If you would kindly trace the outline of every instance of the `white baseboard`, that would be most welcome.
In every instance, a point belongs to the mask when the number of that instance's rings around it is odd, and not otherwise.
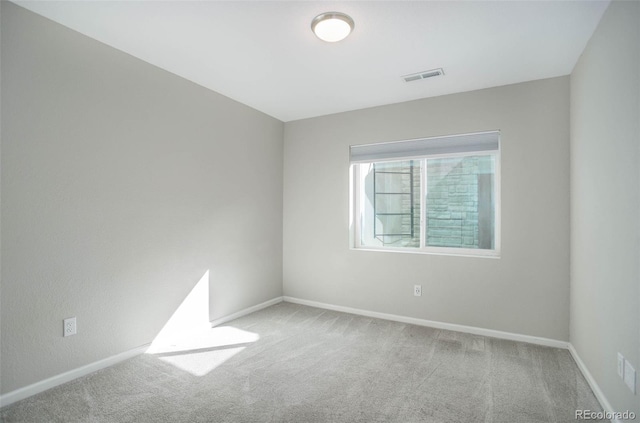
[[[142,346],[120,353],[66,372],[18,389],[0,396],[0,407],[4,407],[21,400],[54,387],[118,363],[143,353],[147,350],[150,344],[147,344]]]
[[[522,342],[564,349],[568,349],[579,369],[587,381],[595,396],[603,408],[604,412],[614,413],[615,411],[584,363],[571,343],[564,341],[487,329],[469,326],[434,321],[390,314],[371,311],[301,299],[293,297],[283,296],[284,301],[292,303],[336,311],[400,322],[436,328],[485,336]],[[612,419],[611,423],[622,423],[619,419]]]
[[[571,354],[579,369],[587,381],[591,389],[605,411],[612,413],[615,411],[604,394],[584,363],[571,343],[569,343],[568,348]],[[622,423],[617,419],[611,419],[612,423]]]
[[[286,296],[284,296],[284,301],[304,305],[336,311],[393,321],[448,330],[473,334],[496,338],[523,342],[545,346],[566,349],[568,348],[568,342],[546,338],[532,336],[494,330],[462,325],[447,323],[403,316],[377,312],[323,303]]]
[[[86,365],[52,377],[35,383],[0,396],[0,408],[4,407],[16,402],[54,387],[118,363],[138,355],[142,354],[148,349],[151,344],[147,344]],[[212,327],[235,319],[265,308],[283,301],[283,297],[277,297],[275,298],[224,317],[215,320],[210,322]]]
[[[598,400],[606,411],[613,412],[613,409],[596,382],[579,356],[572,344],[564,341],[468,326],[434,321],[371,311],[301,299],[287,296],[272,299],[210,322],[213,327],[244,316],[284,301],[297,304],[387,320],[485,336],[559,348],[568,349]],[[16,402],[49,389],[136,356],[145,352],[151,344],[147,344],[86,365],[5,394],[0,396],[0,408]],[[612,420],[613,423],[618,423],[618,420]]]
[[[272,299],[251,307],[247,308],[226,316],[211,321],[211,328],[227,322],[244,316],[268,307],[279,303],[283,301],[283,297],[277,297]]]

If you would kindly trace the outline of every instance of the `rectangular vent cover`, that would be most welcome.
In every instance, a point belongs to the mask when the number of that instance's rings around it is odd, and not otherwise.
[[[406,82],[410,82],[434,77],[444,75],[444,72],[442,68],[437,68],[439,69],[434,69],[420,72],[413,74],[402,76],[403,80]]]

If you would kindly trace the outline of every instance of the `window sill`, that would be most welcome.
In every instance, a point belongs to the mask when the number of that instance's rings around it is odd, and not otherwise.
[[[496,259],[500,259],[500,252],[495,250],[480,250],[482,251],[470,249],[454,249],[457,251],[449,251],[449,248],[438,249],[414,248],[415,249],[407,248],[396,248],[388,247],[384,248],[376,247],[355,247],[351,246],[350,250],[358,251],[375,252],[394,253],[417,254],[462,257],[481,258]]]

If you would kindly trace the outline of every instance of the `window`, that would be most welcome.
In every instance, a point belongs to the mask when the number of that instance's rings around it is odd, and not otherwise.
[[[497,256],[499,252],[499,193],[499,132],[485,132],[472,134],[375,144],[352,146],[351,150],[354,238],[355,248],[456,254]]]

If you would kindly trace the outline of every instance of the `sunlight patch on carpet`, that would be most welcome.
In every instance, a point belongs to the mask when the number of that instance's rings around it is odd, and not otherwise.
[[[244,347],[235,347],[209,351],[188,353],[175,355],[163,356],[159,357],[159,359],[189,373],[199,377],[204,376],[246,348]]]

